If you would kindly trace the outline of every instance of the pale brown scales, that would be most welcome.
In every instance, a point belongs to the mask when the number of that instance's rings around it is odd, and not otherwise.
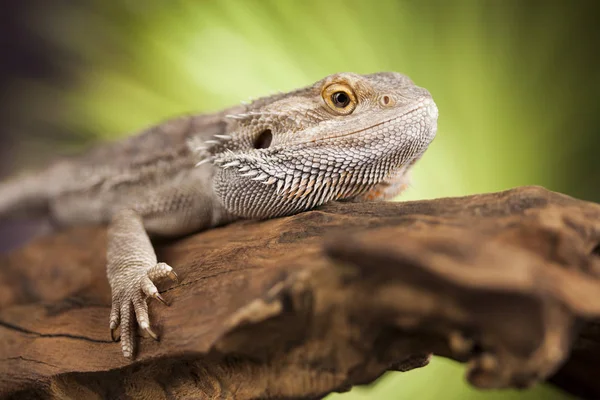
[[[302,212],[334,200],[367,201],[392,198],[406,187],[408,171],[434,139],[437,127],[437,108],[428,91],[415,85],[407,76],[393,72],[365,75],[346,73],[334,74],[305,88],[258,99],[250,104],[233,107],[214,114],[180,117],[144,130],[137,135],[118,142],[102,145],[79,156],[59,161],[47,170],[0,185],[0,219],[37,210],[45,211],[59,226],[109,222],[108,276],[113,294],[113,307],[109,324],[114,337],[118,324],[122,326],[121,345],[125,356],[132,357],[135,352],[133,337],[135,318],[141,327],[152,335],[145,299],[156,294],[152,280],[172,271],[170,267],[159,264],[149,239],[150,235],[175,237],[224,224],[239,218],[270,218]]]

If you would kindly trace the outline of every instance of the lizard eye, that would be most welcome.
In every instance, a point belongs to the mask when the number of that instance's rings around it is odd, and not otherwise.
[[[340,91],[331,95],[331,99],[334,105],[339,108],[344,108],[349,104],[350,100],[349,96],[344,92]]]
[[[335,83],[328,86],[323,90],[322,95],[323,99],[330,109],[337,114],[347,115],[353,112],[356,107],[357,103],[356,97],[352,89],[346,84]]]

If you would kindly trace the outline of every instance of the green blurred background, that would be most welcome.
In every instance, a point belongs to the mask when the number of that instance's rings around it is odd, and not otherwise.
[[[596,1],[457,0],[371,1],[275,1],[140,1],[80,1],[76,6],[66,1],[6,2],[2,18],[7,20],[3,37],[9,46],[0,72],[2,83],[2,173],[43,164],[58,154],[74,152],[97,141],[113,139],[180,113],[213,111],[246,99],[310,84],[329,74],[342,71],[365,73],[388,70],[406,73],[418,84],[430,90],[440,109],[438,136],[414,171],[414,184],[403,199],[431,198],[501,190],[520,185],[537,184],[587,200],[600,201],[599,175],[600,116],[597,97],[600,92],[598,13]],[[407,373],[389,373],[370,386],[330,396],[330,400],[439,398],[458,399],[564,399],[568,396],[543,384],[528,391],[477,392],[466,385],[462,366],[436,357],[428,367]]]

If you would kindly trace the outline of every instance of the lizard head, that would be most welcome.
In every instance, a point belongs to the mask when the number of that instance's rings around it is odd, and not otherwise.
[[[227,133],[211,141],[202,154],[215,165],[214,190],[226,209],[237,216],[247,218],[263,218],[291,214],[318,206],[332,200],[351,199],[377,199],[388,198],[396,194],[400,185],[395,184],[424,152],[435,136],[437,127],[437,108],[428,91],[415,85],[408,77],[398,73],[388,72],[365,75],[346,73],[335,74],[305,88],[256,100],[239,113],[228,116]]]

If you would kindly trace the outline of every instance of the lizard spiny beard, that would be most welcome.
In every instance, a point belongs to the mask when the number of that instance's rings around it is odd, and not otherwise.
[[[268,218],[292,214],[313,208],[333,200],[350,199],[370,190],[420,157],[436,134],[435,118],[431,117],[431,104],[427,103],[403,114],[358,133],[341,137],[332,137],[310,142],[295,141],[287,145],[263,149],[229,150],[222,146],[223,150],[211,158],[215,167],[214,186],[215,193],[229,212],[243,218]]]

